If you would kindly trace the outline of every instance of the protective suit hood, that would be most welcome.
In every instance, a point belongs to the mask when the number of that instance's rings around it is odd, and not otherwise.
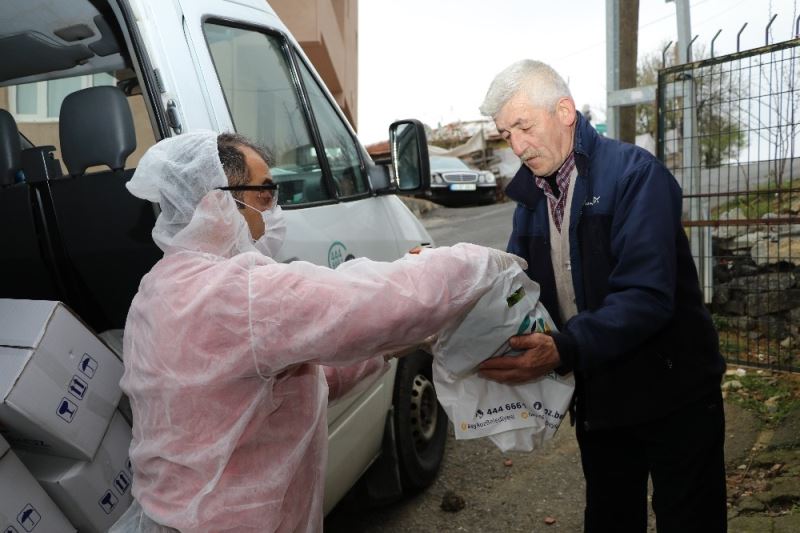
[[[147,151],[141,160],[132,178],[125,186],[134,196],[160,204],[161,212],[152,231],[153,240],[167,255],[180,251],[199,251],[223,257],[231,257],[242,252],[255,250],[247,223],[240,213],[233,198],[229,193],[214,188],[228,185],[228,181],[219,159],[217,145],[217,133],[212,131],[195,131],[161,140]]]

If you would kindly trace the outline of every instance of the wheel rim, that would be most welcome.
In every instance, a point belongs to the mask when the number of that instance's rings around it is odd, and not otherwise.
[[[417,450],[424,449],[433,438],[435,434],[438,411],[438,405],[433,385],[427,377],[421,374],[415,376],[411,390],[411,401],[410,412],[412,434],[415,444]]]

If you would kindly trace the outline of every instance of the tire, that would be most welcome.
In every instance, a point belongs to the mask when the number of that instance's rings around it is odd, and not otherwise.
[[[448,422],[446,414],[436,399],[431,370],[432,358],[429,354],[420,351],[400,359],[395,380],[394,394],[395,430],[399,467],[403,491],[407,494],[412,494],[427,488],[434,480],[438,472],[444,455]]]

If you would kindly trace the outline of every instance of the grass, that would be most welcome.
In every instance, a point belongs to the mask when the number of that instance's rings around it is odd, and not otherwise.
[[[800,406],[800,379],[797,375],[767,371],[758,371],[754,369],[748,369],[745,376],[730,375],[726,376],[725,381],[737,381],[741,384],[740,388],[728,387],[728,400],[733,401],[742,407],[758,414],[764,423],[769,427],[773,427],[779,424],[787,415]]]
[[[729,367],[736,364],[753,365],[781,370],[800,366],[800,359],[798,359],[798,348],[792,345],[785,347],[780,344],[781,339],[770,338],[767,334],[740,330],[725,317],[720,315],[712,315],[712,319],[719,335],[719,344],[721,353],[729,363]]]
[[[711,219],[717,220],[720,215],[736,208],[740,208],[744,214],[745,218],[758,219],[767,213],[788,213],[793,203],[800,199],[800,193],[781,193],[773,192],[778,188],[774,179],[770,179],[767,183],[763,184],[747,193],[743,192],[741,196],[736,197],[712,210]],[[784,183],[783,187],[788,186]]]

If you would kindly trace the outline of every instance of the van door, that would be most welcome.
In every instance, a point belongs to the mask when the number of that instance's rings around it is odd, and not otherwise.
[[[163,71],[162,79],[166,91],[179,95],[173,103],[182,124],[239,132],[266,146],[273,154],[272,174],[279,187],[279,202],[284,207],[288,227],[286,241],[277,260],[301,259],[333,267],[349,259],[364,256],[379,260],[394,260],[406,249],[397,242],[396,229],[389,218],[385,199],[372,197],[367,176],[367,161],[352,130],[308,61],[286,29],[263,0],[248,2],[223,2],[216,0],[177,0],[182,14],[181,29],[195,73],[172,76]],[[159,14],[149,19],[165,34],[175,25]],[[199,113],[209,117],[205,124],[193,118]],[[171,70],[175,59],[163,57]],[[203,96],[202,109],[196,96]],[[166,11],[166,7],[151,8]]]
[[[378,260],[393,260],[421,240],[400,244],[387,206],[399,206],[408,226],[413,228],[416,221],[395,197],[374,197],[366,174],[369,162],[351,129],[315,71],[279,19],[271,11],[264,0],[226,2],[219,0],[175,0],[174,5],[142,6],[141,11],[151,10],[146,22],[151,28],[148,47],[170,43],[175,49],[156,52],[151,61],[163,69],[162,79],[164,95],[174,95],[173,113],[185,130],[205,127],[242,133],[272,151],[272,176],[279,186],[279,203],[283,206],[288,227],[285,244],[276,259],[286,261],[298,259],[333,267],[347,260],[363,256]],[[367,390],[360,386],[329,409],[330,448],[325,500],[335,503],[380,451],[385,419],[391,404],[394,368]],[[188,72],[185,64],[175,65],[183,56],[194,72]],[[174,34],[179,30],[184,43],[179,43]],[[179,19],[174,18],[176,5],[180,11]]]

